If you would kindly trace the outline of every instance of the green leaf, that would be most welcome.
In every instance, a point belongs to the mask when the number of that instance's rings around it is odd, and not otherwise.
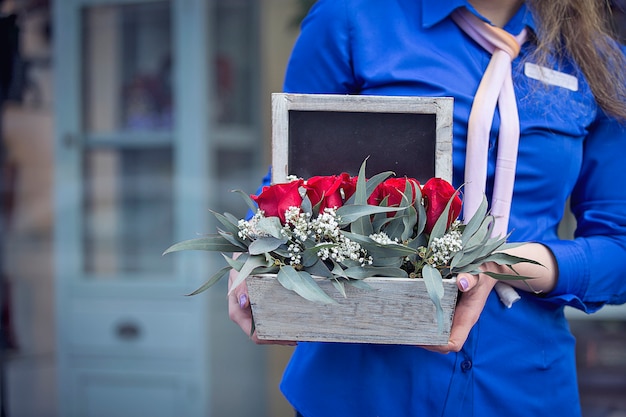
[[[360,244],[372,257],[400,257],[412,255],[416,253],[416,249],[396,243],[386,244],[381,244],[376,242],[368,236],[364,236],[357,234],[342,231],[341,233],[348,238],[353,241]]]
[[[347,296],[345,288],[345,279],[338,279],[336,278],[331,280],[331,282],[338,292],[345,298],[347,298]]]
[[[235,235],[231,233],[222,230],[218,228],[218,234],[221,236],[230,243],[236,246],[243,250],[246,250],[247,248],[246,244]]]
[[[314,214],[313,213],[313,209],[311,201],[307,194],[305,194],[302,201],[301,206],[302,212],[307,213],[310,215]],[[318,207],[317,204],[316,207]],[[321,199],[320,202],[322,201]]]
[[[285,243],[288,239],[278,239],[274,237],[263,237],[254,240],[250,244],[248,248],[248,252],[252,255],[259,255],[264,253],[268,253],[276,249]]]
[[[486,197],[483,195],[482,201],[477,210],[470,220],[467,223],[463,232],[462,237],[462,243],[464,247],[469,240],[471,236],[473,236],[482,224],[487,212],[488,205]]]
[[[361,165],[357,179],[357,188],[355,192],[343,205],[351,205],[355,204],[359,205],[366,204],[369,197],[378,185],[395,173],[391,171],[382,172],[375,175],[368,180],[365,175],[365,170],[367,157]],[[363,179],[359,184],[359,178]]]
[[[331,274],[335,277],[348,278],[345,273],[345,271],[340,264],[333,260],[332,263],[333,267],[331,271]]]
[[[357,279],[349,279],[345,282],[347,282],[347,284],[359,289],[368,291],[372,291],[376,289],[367,283],[366,281]]]
[[[244,192],[244,191],[238,189],[236,190],[231,191],[238,194],[244,199],[244,200],[247,205],[253,213],[257,212],[258,208],[256,204],[252,199],[249,194]]]
[[[373,257],[373,262],[371,266],[380,267],[389,267],[400,268],[404,261],[404,257]]]
[[[353,196],[354,204],[361,205],[366,205],[368,197],[366,191],[367,191],[365,170],[366,168],[366,162],[368,158],[366,158],[363,162],[360,167],[358,177],[357,175],[357,180],[355,192]],[[350,203],[351,206],[353,203]]]
[[[296,271],[292,266],[283,266],[277,274],[277,279],[286,289],[294,291],[302,297],[310,301],[323,303],[326,304],[335,304],[337,302],[324,292],[315,281],[310,274],[304,271]]]
[[[417,212],[413,206],[409,206],[406,211],[407,211],[405,216],[402,216],[403,226],[404,224],[404,230],[400,237],[403,242],[408,240],[412,236],[413,232],[418,220],[417,217]]]
[[[193,296],[198,294],[206,290],[221,280],[221,278],[225,276],[233,267],[227,266],[218,271],[213,275],[200,287],[191,293],[186,296]]]
[[[230,213],[226,212],[223,215],[227,220],[238,227],[239,221],[241,219],[239,219]]]
[[[416,199],[414,206],[415,210],[416,208],[417,215],[416,236],[421,236],[425,229],[426,224],[427,220],[427,216],[424,205],[422,203],[422,196],[420,190],[419,195],[419,199]]]
[[[491,272],[483,272],[484,274],[489,276],[495,279],[505,281],[524,281],[529,279],[533,279],[534,278],[519,275],[517,274],[506,274]]]
[[[383,277],[399,277],[404,278],[408,277],[407,272],[400,268],[386,267],[382,267],[366,266],[364,267],[355,267],[349,268],[344,271],[346,275],[350,278],[355,279],[362,279],[376,276]]]
[[[317,257],[317,262],[316,262],[311,265],[306,267],[307,272],[308,272],[313,275],[330,278],[333,276],[327,265],[318,258]]]
[[[342,208],[356,205],[359,206],[366,206],[368,197],[373,191],[376,185],[376,182],[382,181],[383,176],[379,174],[375,176],[375,179],[366,182],[365,172],[367,157],[361,165],[357,179],[356,189],[354,195],[348,200],[353,200],[355,204],[351,203],[346,203]],[[349,224],[352,232],[364,235],[368,235],[373,233],[373,228],[370,219],[362,216],[353,219],[342,224],[342,226]]]
[[[435,238],[440,238],[445,234],[447,227],[449,218],[449,214],[451,207],[452,203],[457,195],[458,193],[458,189],[452,196],[449,200],[444,210],[436,221],[434,226],[429,237],[429,247]]]
[[[247,257],[243,265],[232,284],[229,292],[229,296],[235,288],[245,281],[245,279],[257,269],[263,267],[268,267],[270,266],[266,260],[265,256],[256,255]]]
[[[484,246],[475,246],[472,248],[464,248],[453,256],[450,266],[452,269],[457,268],[461,268],[467,265],[480,261],[485,257],[490,255],[504,244],[504,239],[498,238],[489,238],[487,242]]]
[[[443,332],[443,322],[444,318],[443,313],[443,308],[441,303],[444,295],[444,288],[441,274],[437,269],[427,264],[422,270],[422,274],[427,291],[428,294],[436,308],[436,314],[439,332]]]
[[[475,233],[470,236],[465,245],[466,248],[469,249],[474,247],[483,246],[485,242],[489,239],[493,225],[494,220],[493,216],[486,216],[481,222],[479,227]]]
[[[238,235],[239,229],[238,224],[238,220],[237,220],[233,223],[231,219],[227,218],[226,216],[212,210],[210,210],[210,211],[217,220],[224,226],[225,230],[226,231],[232,234],[237,235]]]
[[[217,251],[215,252],[239,252],[241,248],[231,243],[222,236],[218,234],[210,234],[199,238],[182,241],[175,244],[166,249],[163,255],[173,252],[188,250]]]
[[[514,265],[518,263],[528,263],[536,265],[542,265],[542,264],[534,260],[517,256],[502,252],[497,252],[483,258],[483,262],[493,262],[499,265]]]
[[[340,218],[339,226],[344,226],[349,224],[364,216],[372,215],[378,213],[385,213],[398,211],[405,209],[397,207],[386,207],[367,205],[345,205],[337,209],[337,214]],[[367,222],[371,224],[367,218]]]
[[[264,217],[259,220],[257,226],[258,230],[275,238],[280,239],[284,238],[282,231],[282,225],[278,217]]]
[[[240,271],[243,266],[245,262],[245,260],[250,255],[246,254],[243,254],[240,256],[236,258],[228,256],[224,254],[222,254],[223,257],[230,266],[231,268],[237,270],[235,271]]]

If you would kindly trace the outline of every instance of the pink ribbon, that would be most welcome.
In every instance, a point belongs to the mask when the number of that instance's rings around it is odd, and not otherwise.
[[[501,121],[498,137],[498,149],[493,192],[491,202],[491,214],[496,218],[491,236],[496,237],[503,236],[507,233],[515,176],[520,128],[518,112],[512,78],[511,62],[518,56],[522,44],[526,41],[527,32],[524,28],[519,35],[513,36],[503,29],[490,25],[464,8],[453,11],[452,18],[461,29],[492,55],[476,93],[469,116],[466,156],[463,217],[466,222],[475,214],[482,201],[486,186],[488,153],[490,132],[496,107],[498,105]],[[500,282],[495,286],[501,299],[509,308],[520,296],[509,286]]]

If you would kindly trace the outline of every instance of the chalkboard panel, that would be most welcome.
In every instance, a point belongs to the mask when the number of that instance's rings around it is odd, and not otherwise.
[[[451,181],[452,169],[452,108],[453,102],[451,98],[297,94],[272,94],[272,148],[273,182],[284,182],[288,174],[306,178],[316,175],[331,175],[346,172],[356,175],[363,160],[368,157],[366,175],[370,176],[383,171],[394,171],[396,175],[417,178],[421,183],[434,176]]]
[[[397,176],[405,176],[418,179],[422,183],[435,175],[436,114],[348,112],[310,111],[290,110],[289,115],[289,138],[288,163],[290,174],[305,178],[317,175],[330,175],[346,172],[356,176],[362,162],[368,157],[366,173],[368,177],[383,171],[394,171]]]

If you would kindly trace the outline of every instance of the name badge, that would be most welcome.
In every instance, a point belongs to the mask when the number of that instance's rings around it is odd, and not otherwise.
[[[565,88],[572,91],[578,91],[578,79],[572,75],[557,71],[531,63],[526,63],[524,69],[524,74],[528,77],[545,83],[549,85]]]

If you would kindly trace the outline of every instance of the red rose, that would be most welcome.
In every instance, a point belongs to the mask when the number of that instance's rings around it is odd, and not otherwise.
[[[278,184],[263,187],[261,194],[257,196],[251,194],[251,197],[257,204],[260,210],[264,211],[266,217],[279,217],[283,225],[285,221],[285,211],[291,207],[300,207],[302,203],[302,197],[298,189],[303,185],[303,180],[297,180],[288,183]]]
[[[436,222],[443,212],[453,195],[455,196],[450,208],[447,225],[448,228],[458,217],[461,211],[462,202],[458,194],[451,184],[444,180],[439,178],[431,178],[426,182],[422,188],[422,193],[427,216],[427,220],[425,230],[428,234],[431,232]]]
[[[319,205],[319,211],[323,212],[325,208],[337,208],[342,206],[345,201],[353,194],[356,188],[356,179],[352,178],[345,172],[338,176],[321,176],[311,177],[304,185],[308,196],[313,206]]]
[[[368,204],[378,206],[387,196],[387,206],[391,207],[394,206],[399,206],[403,198],[403,195],[405,191],[407,180],[411,184],[413,192],[413,200],[411,204],[415,201],[416,188],[421,187],[417,180],[409,178],[394,178],[389,178],[377,186],[373,193],[372,193],[368,199]],[[395,215],[395,211],[387,214],[389,218]]]

